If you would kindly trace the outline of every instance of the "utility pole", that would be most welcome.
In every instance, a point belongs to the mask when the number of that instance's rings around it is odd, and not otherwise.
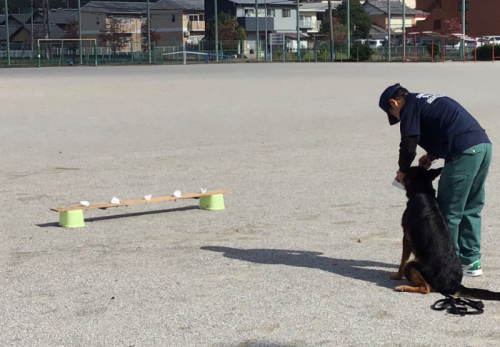
[[[47,35],[46,26],[46,13],[45,4],[45,0],[42,0],[42,5],[43,19],[42,24],[43,22],[43,39],[46,39],[46,33]]]
[[[332,63],[334,61],[333,46],[333,28],[332,15],[331,0],[328,0],[328,8],[329,26],[330,38],[329,42],[330,46],[330,53]]]
[[[388,61],[391,61],[391,40],[392,42],[391,35],[391,6],[390,1],[392,0],[388,0]]]
[[[7,53],[7,64],[10,65],[10,41],[9,24],[8,19],[9,15],[8,8],[8,2],[9,1],[5,0],[5,12],[4,10],[5,16],[6,35]]]
[[[406,14],[405,12],[406,8],[405,4],[405,0],[403,0],[402,3],[402,23],[403,29],[402,27],[403,45],[403,62],[407,61],[406,60],[406,35],[405,20]]]
[[[218,43],[219,45],[218,38],[218,16],[217,1],[219,0],[214,0],[215,16],[215,41],[216,45],[215,49],[216,55],[216,59],[217,63],[219,59],[218,48]]]
[[[350,59],[351,42],[351,38],[350,19],[350,0],[347,0],[347,59]]]
[[[255,9],[256,27],[256,47],[257,61],[259,61],[259,50],[260,42],[259,31],[258,12],[258,0],[255,0]]]
[[[267,29],[268,31],[267,24],[267,2],[268,1],[264,0],[265,22],[265,58],[267,62],[269,62],[268,57],[268,34]]]
[[[296,12],[297,32],[297,46],[298,58],[299,62],[301,62],[300,43],[300,25],[299,6],[299,0],[296,0]]]
[[[34,38],[33,32],[34,30],[34,25],[33,21],[34,13],[34,7],[33,0],[31,0],[31,57],[33,60],[34,44],[33,40]]]
[[[462,43],[461,41],[462,47],[462,56],[465,61],[465,35],[466,31],[465,28],[466,28],[466,24],[465,20],[466,18],[466,14],[465,9],[466,11],[465,4],[466,6],[465,0],[462,0]]]
[[[46,2],[46,13],[47,29],[48,39],[52,38],[51,37],[50,20],[50,5],[49,0],[45,0]],[[49,46],[52,47],[52,45]]]
[[[147,31],[148,49],[148,59],[150,65],[152,61],[151,52],[151,44],[150,25],[150,4],[149,0],[147,0]]]
[[[81,1],[79,0],[78,1],[77,5],[78,9],[78,24],[79,42],[79,50],[80,60],[80,64],[83,65],[83,61],[82,42],[82,38],[81,19]]]

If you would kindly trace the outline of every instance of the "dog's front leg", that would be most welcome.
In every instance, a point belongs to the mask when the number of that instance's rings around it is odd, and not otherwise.
[[[404,274],[404,268],[406,263],[409,259],[413,249],[411,242],[408,238],[407,240],[406,233],[403,238],[403,243],[402,256],[400,266],[397,272],[395,273],[391,273],[390,276],[391,279],[396,280],[402,279]]]

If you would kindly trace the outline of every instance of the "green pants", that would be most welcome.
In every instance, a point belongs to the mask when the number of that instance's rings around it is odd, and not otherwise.
[[[484,187],[491,160],[492,146],[488,142],[474,146],[455,156],[445,163],[439,183],[437,196],[441,211],[449,228],[456,251],[463,265],[468,265],[480,259],[481,221],[481,214],[485,201]]]

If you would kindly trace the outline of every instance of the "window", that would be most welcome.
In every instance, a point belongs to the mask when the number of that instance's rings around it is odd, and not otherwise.
[[[458,11],[460,11],[461,13],[462,9],[462,1],[459,1],[458,6]],[[465,2],[465,10],[468,11],[469,9],[469,2]]]
[[[441,20],[434,20],[434,29],[436,30],[440,30],[441,28]]]
[[[267,9],[267,16],[270,17],[275,17],[275,9]]]
[[[199,17],[199,21],[205,21],[204,16],[204,14],[200,14]]]
[[[250,17],[255,15],[255,10],[253,9],[245,9],[245,15],[246,17]]]
[[[311,16],[300,16],[300,25],[303,27],[309,28],[312,27],[312,20]]]
[[[198,21],[198,15],[189,15],[189,21],[192,22]]]
[[[282,17],[287,18],[287,17],[291,17],[291,13],[290,9],[282,9]]]
[[[176,22],[174,21],[176,20],[175,15],[172,15],[172,22]]]

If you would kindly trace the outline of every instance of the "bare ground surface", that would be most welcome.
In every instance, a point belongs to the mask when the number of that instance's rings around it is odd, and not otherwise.
[[[0,346],[158,346],[265,347],[360,346],[498,346],[500,342],[500,303],[487,301],[484,315],[460,317],[429,309],[442,296],[398,293],[392,289],[403,281],[391,281],[388,274],[397,268],[401,249],[401,217],[406,201],[403,192],[391,186],[397,167],[399,128],[390,126],[378,105],[379,95],[388,84],[400,82],[412,91],[441,93],[454,97],[473,113],[486,129],[494,145],[494,157],[487,184],[487,204],[484,211],[482,260],[485,276],[464,280],[465,285],[500,291],[499,225],[500,161],[495,149],[500,137],[499,96],[500,64],[334,64],[221,65],[22,69],[0,70],[0,206],[2,213],[0,220]],[[86,200],[92,202],[170,194],[177,190],[195,193],[199,188],[236,190],[225,197],[226,211],[198,211],[195,200],[151,204],[85,212],[86,228],[66,229],[55,226],[59,216],[48,209]]]

